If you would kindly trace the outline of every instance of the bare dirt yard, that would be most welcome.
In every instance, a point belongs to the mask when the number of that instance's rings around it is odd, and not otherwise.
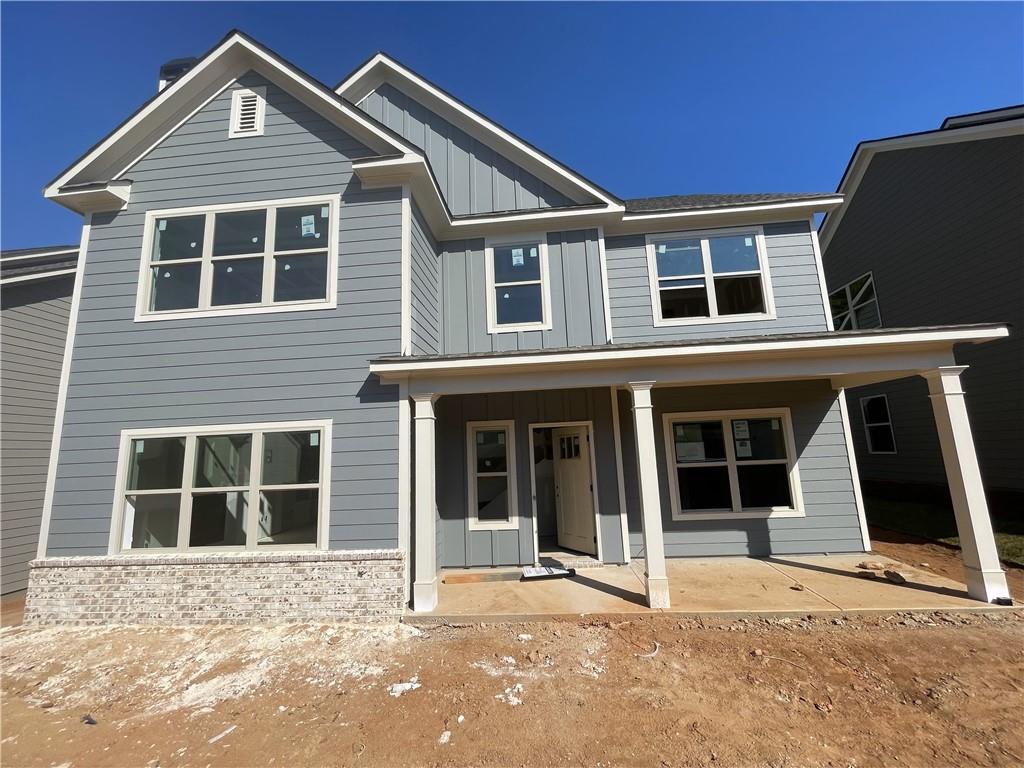
[[[0,761],[5,766],[545,766],[1021,766],[1024,762],[1024,611],[993,613],[921,613],[866,617],[711,619],[654,617],[504,625],[366,628],[327,626],[180,628],[4,628],[2,636],[2,724]]]

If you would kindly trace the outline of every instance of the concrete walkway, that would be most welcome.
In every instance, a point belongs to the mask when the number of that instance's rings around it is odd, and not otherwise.
[[[763,559],[743,558],[676,559],[667,561],[672,607],[667,613],[743,614],[747,613],[798,614],[904,610],[973,609],[986,608],[985,604],[968,598],[964,585],[883,557],[863,555],[783,556]],[[643,561],[634,561],[626,566],[609,566],[579,570],[574,578],[526,582],[516,580],[521,569],[456,569],[443,571],[437,610],[431,613],[411,615],[427,619],[444,617],[484,621],[530,619],[588,614],[624,614],[651,613],[644,600]],[[908,579],[905,584],[890,583],[877,571],[874,578],[859,577],[857,565],[866,560],[882,562]],[[461,581],[466,574],[480,574],[491,580],[507,575],[511,580]]]

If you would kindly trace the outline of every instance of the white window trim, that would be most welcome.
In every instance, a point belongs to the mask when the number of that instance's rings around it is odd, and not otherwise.
[[[193,318],[203,318],[268,313],[333,309],[337,307],[338,260],[341,198],[340,194],[326,195],[155,210],[146,212],[138,281],[134,322],[144,322]],[[304,300],[293,302],[279,302],[265,301],[261,303],[218,307],[207,306],[212,289],[212,257],[214,216],[219,213],[317,204],[330,206],[329,236],[326,245],[327,255],[327,293],[324,299]],[[202,262],[199,307],[192,309],[148,311],[151,286],[149,272],[156,220],[165,217],[177,217],[189,215],[207,215]],[[273,263],[274,253],[268,236],[264,244],[264,295],[272,297]],[[272,211],[267,216],[267,231],[272,233],[275,219]]]
[[[650,293],[654,327],[662,327],[759,321],[775,319],[776,313],[763,226],[754,226],[649,234],[645,235]],[[765,312],[728,315],[719,315],[714,290],[714,275],[711,264],[710,249],[702,243],[702,249],[705,285],[708,298],[710,316],[697,318],[663,318],[662,313],[657,268],[656,249],[657,243],[675,239],[700,239],[741,234],[754,234],[765,307]],[[720,276],[753,274],[752,270],[734,273],[724,273]]]
[[[843,285],[828,294],[828,311],[837,330],[841,329],[841,323],[836,324],[836,318],[832,315],[831,298],[839,293],[843,293],[847,302],[847,310],[844,314],[849,316],[850,326],[847,330],[856,330],[862,328],[857,324],[856,315],[854,309],[859,306],[864,306],[871,301],[875,302],[878,325],[873,327],[883,327],[877,289],[873,276],[873,271],[869,270]],[[855,297],[850,292],[850,286],[866,277],[870,278]],[[873,297],[870,301],[857,305],[856,301],[862,296],[869,286],[873,289]]]
[[[892,415],[889,406],[886,393],[861,397],[859,401],[866,443],[869,454],[876,455],[897,455],[898,449],[895,437],[895,432],[892,421]],[[879,426],[887,426],[891,435],[894,449],[891,451],[883,451],[874,449],[869,429],[869,427],[877,427]],[[866,409],[866,405],[867,401],[879,398],[884,399],[888,420],[884,422],[869,422],[867,418]]]
[[[468,422],[466,426],[468,501],[467,517],[469,530],[519,530],[519,515],[518,511],[515,439],[515,422],[511,419],[497,421],[478,421]],[[506,443],[508,490],[509,519],[505,521],[479,521],[477,514],[477,489],[476,446],[475,435],[477,431],[505,429]]]
[[[547,238],[546,233],[529,233],[524,235],[486,239],[484,255],[486,279],[486,295],[487,329],[489,334],[529,331],[538,331],[551,330],[552,324],[550,277]],[[542,320],[538,322],[513,324],[498,324],[496,316],[495,281],[493,258],[495,246],[521,245],[538,245],[539,249],[542,308]],[[538,281],[523,281],[532,284]]]
[[[110,555],[143,556],[157,554],[174,554],[183,556],[224,552],[272,552],[327,550],[329,541],[332,446],[332,419],[322,420],[183,426],[121,430],[108,551]],[[191,501],[194,479],[195,448],[196,438],[201,435],[214,435],[295,431],[308,431],[319,430],[321,434],[319,502],[316,544],[268,545],[257,547],[255,543],[222,547],[189,547],[187,543],[191,518]],[[122,548],[126,498],[129,493],[126,487],[132,440],[178,436],[186,438],[178,529],[178,548]],[[291,486],[271,486],[260,482],[259,471],[250,470],[249,492],[261,488],[307,488],[313,484],[298,484]],[[257,465],[262,454],[262,442],[254,440],[252,448],[253,468]],[[250,496],[250,508],[255,503]]]
[[[801,487],[790,409],[785,407],[775,408],[695,412],[667,413],[663,415],[663,429],[665,445],[665,459],[668,476],[672,516],[673,521],[757,518],[790,518],[806,516]],[[732,511],[682,511],[681,506],[673,437],[672,423],[683,420],[723,420],[725,431],[726,464],[729,468],[730,487],[733,506]],[[781,418],[787,456],[786,461],[793,507],[784,507],[741,509],[737,468],[731,425],[732,419]],[[741,462],[745,464],[770,463],[780,463],[773,460],[762,462]]]
[[[264,135],[266,104],[266,86],[258,86],[258,87],[238,89],[232,92],[229,126],[229,138],[240,138]],[[237,128],[242,97],[249,95],[257,97],[256,126],[254,130],[242,131]]]

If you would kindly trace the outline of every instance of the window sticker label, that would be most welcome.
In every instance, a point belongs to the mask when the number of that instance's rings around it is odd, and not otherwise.
[[[144,452],[144,440],[136,440],[135,446],[135,450],[138,455]]]
[[[538,253],[536,247],[531,247],[530,250],[530,258],[533,259],[537,258]]]
[[[477,432],[477,444],[481,445],[484,444],[485,438],[485,436],[483,432]]]
[[[703,442],[684,442],[682,443],[676,442],[676,454],[677,462],[683,462],[704,461],[706,456]]]
[[[737,440],[749,440],[750,436],[749,423],[747,420],[738,420],[733,422],[733,429],[734,435]]]
[[[159,219],[158,227],[159,231],[165,231],[167,227],[167,220],[165,219],[161,219],[160,221]]]
[[[738,440],[736,442],[736,452],[737,458],[748,458],[752,456],[752,450],[751,441],[747,439]]]
[[[329,207],[324,205],[321,209],[321,213],[320,214],[321,218],[328,218],[329,216]]]
[[[524,250],[521,248],[512,248],[512,266],[524,266]]]
[[[315,432],[310,434],[309,439],[309,443],[311,447],[317,447],[319,444],[319,433]]]
[[[745,246],[748,247],[752,247],[753,245],[753,241],[751,237],[746,237],[745,240]]]
[[[497,435],[497,441],[499,445],[504,445],[505,441],[505,433],[503,432],[498,432]]]
[[[665,254],[667,249],[667,245],[663,243],[658,245],[658,253],[661,254]]]
[[[301,217],[301,235],[303,238],[316,236],[315,227],[315,215],[307,215]]]

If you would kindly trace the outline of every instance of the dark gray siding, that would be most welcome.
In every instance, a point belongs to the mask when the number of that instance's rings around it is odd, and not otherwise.
[[[666,556],[766,555],[863,551],[863,546],[837,394],[823,381],[796,382],[653,389],[657,460]],[[798,518],[673,521],[662,421],[664,413],[775,407],[790,407],[806,516]],[[632,555],[643,556],[634,429],[630,393],[620,391],[619,398],[626,499]]]
[[[824,254],[827,282],[833,290],[868,271],[873,272],[882,323],[889,327],[1005,321],[1012,326],[1009,339],[982,345],[963,345],[956,350],[957,361],[971,366],[963,378],[982,471],[988,489],[1024,489],[1024,321],[1024,135],[880,153],[874,157]],[[898,455],[881,457],[858,452],[863,478],[915,482],[944,482],[941,459],[931,415],[923,381],[876,386],[865,392],[851,391],[851,417],[857,421],[856,435],[862,440],[858,399],[869,392],[889,392],[897,429]]]
[[[2,542],[0,582],[4,594],[26,588],[29,561],[35,557],[38,543],[59,383],[67,331],[74,277],[66,276],[4,286],[0,303],[0,343],[3,359],[0,369],[0,475],[3,479],[0,489],[0,538]]]
[[[413,354],[437,354],[440,350],[440,259],[438,246],[424,220],[417,205],[413,201],[411,227],[411,326]]]
[[[598,388],[554,391],[505,393],[442,397],[437,404],[437,436],[439,455],[437,480],[441,543],[439,566],[446,567],[515,565],[534,563],[532,495],[530,479],[529,423],[593,421],[601,543],[604,561],[613,563],[622,561],[621,528],[609,389]],[[515,436],[519,531],[468,531],[468,485],[466,450],[466,422],[511,419],[516,421]]]
[[[48,548],[49,555],[104,554],[108,543],[119,433],[124,428],[322,418],[334,420],[330,544],[335,549],[397,546],[397,387],[383,387],[367,374],[367,359],[398,352],[400,340],[401,190],[364,191],[351,172],[351,158],[369,154],[366,148],[273,85],[267,84],[266,133],[260,137],[227,139],[230,89],[214,100],[128,172],[134,183],[131,203],[126,211],[95,216],[88,249]],[[145,210],[341,192],[338,309],[331,310],[133,323]],[[266,84],[251,74],[241,80],[243,85]]]
[[[607,237],[606,251],[611,319],[614,341],[624,342],[818,331],[827,330],[818,275],[808,221],[764,225],[768,263],[777,315],[776,319],[767,321],[655,327],[644,235]]]
[[[448,354],[559,348],[606,343],[606,338],[597,230],[547,232],[552,321],[552,330],[489,334],[487,330],[486,301],[485,243],[483,239],[443,242],[441,246],[442,352]]]
[[[512,210],[523,210],[570,205],[573,201],[438,115],[387,82],[357,105],[420,148],[426,155],[442,192],[453,215],[460,215]]]

